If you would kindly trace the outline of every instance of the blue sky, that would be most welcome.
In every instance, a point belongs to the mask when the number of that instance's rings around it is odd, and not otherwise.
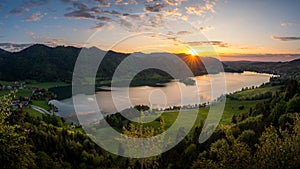
[[[30,0],[20,1],[2,0],[0,4],[0,48],[11,51],[17,51],[36,43],[40,43],[52,46],[62,45],[83,46],[96,46],[105,50],[113,49],[121,52],[154,51],[188,52],[191,48],[200,55],[209,55],[212,48],[219,54],[231,58],[235,56],[252,58],[251,56],[261,55],[276,56],[277,60],[296,56],[291,54],[300,54],[300,9],[299,11],[300,1],[296,0],[199,0],[190,1],[186,0],[148,0],[144,1],[128,0]],[[119,41],[129,36],[125,41]]]

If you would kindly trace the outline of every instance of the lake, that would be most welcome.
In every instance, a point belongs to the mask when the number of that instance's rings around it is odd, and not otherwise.
[[[144,104],[145,105],[149,105],[153,108],[162,109],[170,106],[206,103],[212,102],[223,94],[233,93],[234,92],[239,91],[243,88],[255,86],[259,86],[264,83],[269,82],[269,79],[274,75],[254,72],[245,72],[243,73],[222,73],[210,75],[205,75],[194,77],[196,85],[192,86],[187,86],[180,82],[174,81],[166,83],[164,87],[152,87],[146,86],[134,87],[130,87],[128,91],[130,95],[126,95],[127,88],[117,87],[113,88],[107,87],[101,87],[104,89],[108,89],[112,91],[103,91],[95,93],[98,105],[102,113],[109,114],[116,112],[121,109],[125,109],[131,106]],[[60,101],[55,100],[51,101],[58,109],[57,114],[63,117],[70,117],[74,115],[74,109],[72,105],[73,100],[70,98]],[[115,95],[114,99],[117,104],[116,107],[111,95]],[[184,91],[180,92],[182,84],[184,87]],[[219,83],[220,80],[224,80],[225,79],[224,84]],[[195,97],[201,98],[195,103]],[[222,90],[222,89],[226,83],[226,90]],[[212,91],[212,86],[214,86],[213,94]],[[215,85],[211,85],[213,81]]]

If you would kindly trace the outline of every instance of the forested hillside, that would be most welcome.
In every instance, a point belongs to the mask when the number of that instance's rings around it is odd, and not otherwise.
[[[300,67],[300,59],[296,59],[298,60],[295,60],[287,62],[263,62],[243,61],[228,61],[223,63],[227,65],[228,66],[237,69],[245,71],[252,71],[265,73],[278,74],[282,76],[284,78],[299,77],[300,75],[299,71]]]
[[[14,52],[0,51],[0,80],[8,81],[31,80],[36,80],[40,82],[55,82],[59,81],[66,82],[70,82],[72,78],[74,66],[82,48],[58,46],[53,48],[45,45],[37,44],[18,52]],[[117,67],[129,54],[116,52],[112,51],[108,51],[105,56],[99,67],[97,75],[98,80],[101,81],[111,79]],[[202,60],[205,60],[206,66],[212,65],[211,63],[215,62],[217,63],[221,61],[213,58],[208,58],[192,57],[186,54],[177,54],[177,56],[183,60],[191,69],[194,75],[201,75],[207,73]],[[172,77],[166,73],[155,69],[147,69],[139,74],[138,80],[134,83],[137,85],[153,84],[153,81],[160,82],[164,82],[171,79]],[[105,52],[97,48],[93,47],[85,50],[94,54]],[[177,67],[176,62],[172,63],[163,63],[166,65],[173,67]],[[141,60],[145,60],[145,59],[152,54],[145,54],[147,57],[142,57],[134,56]],[[210,69],[216,71],[211,73],[216,73],[220,72],[220,69]],[[233,67],[227,70],[230,71],[236,71]],[[228,69],[225,65],[225,71]],[[144,80],[148,80],[148,82]]]
[[[246,113],[237,114],[232,117],[232,122],[228,124],[221,124],[211,137],[203,144],[198,144],[198,139],[203,123],[197,126],[182,142],[172,149],[155,158],[143,159],[129,159],[113,155],[102,149],[94,143],[90,139],[79,126],[72,125],[57,116],[45,115],[38,117],[31,116],[22,109],[15,110],[11,109],[9,103],[12,96],[6,96],[1,98],[0,103],[0,159],[2,168],[51,168],[141,168],[142,165],[145,168],[300,168],[300,122],[299,118],[300,106],[300,88],[299,81],[293,80],[289,80],[285,86],[258,104],[253,109],[249,109]],[[115,126],[125,133],[129,134],[134,132],[138,129],[142,133],[148,130],[142,126],[137,128],[133,127],[134,123],[122,123],[122,119],[115,117],[109,117],[110,124],[122,124],[126,126]],[[121,119],[121,123],[116,121]]]

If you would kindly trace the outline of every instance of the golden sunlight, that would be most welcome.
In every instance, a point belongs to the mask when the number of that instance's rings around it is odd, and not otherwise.
[[[192,55],[193,56],[199,55],[198,54],[198,52],[194,49],[190,49],[188,52],[188,54]]]

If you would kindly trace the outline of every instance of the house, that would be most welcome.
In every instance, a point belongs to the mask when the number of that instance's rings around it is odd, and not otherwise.
[[[30,97],[26,96],[24,97],[20,97],[20,98],[16,100],[12,100],[11,103],[11,104],[14,110],[15,109],[29,107]]]

